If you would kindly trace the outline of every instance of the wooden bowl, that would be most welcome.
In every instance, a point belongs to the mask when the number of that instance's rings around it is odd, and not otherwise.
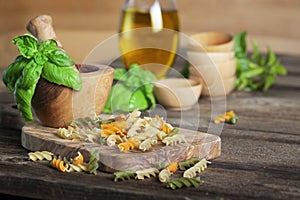
[[[79,91],[75,91],[70,88],[52,83],[42,78],[38,82],[32,101],[32,106],[38,120],[44,125],[56,128],[63,127],[67,127],[74,119],[87,117],[95,114],[99,115],[103,109],[110,92],[113,80],[114,70],[110,66],[97,65],[92,65],[78,64],[77,67],[78,68],[82,78],[82,89]]]
[[[229,78],[221,79],[215,79],[213,83],[208,84],[205,80],[198,76],[191,76],[190,79],[197,81],[199,81],[203,86],[202,92],[201,95],[206,96],[216,97],[219,96],[223,96],[227,95],[233,90],[235,81],[236,80],[236,76],[233,76]]]
[[[187,56],[188,60],[191,64],[200,66],[204,65],[207,66],[211,66],[229,61],[230,60],[234,59],[234,53],[233,51],[227,52],[199,52],[187,51]]]
[[[191,51],[201,51],[205,50],[208,52],[225,52],[232,51],[234,43],[233,36],[230,34],[225,33],[221,32],[201,32],[203,33],[194,34],[190,36],[191,39],[188,44],[188,49]]]
[[[216,64],[212,66],[202,65],[194,65],[196,66],[191,65],[189,68],[189,72],[190,76],[201,76],[199,77],[205,76],[205,78],[206,78],[208,83],[212,82],[214,78],[221,76],[222,79],[231,78],[229,77],[235,76],[236,68],[236,60],[234,59],[230,59],[230,60],[220,63]],[[211,80],[207,80],[209,79],[211,79]]]
[[[167,79],[161,80],[155,82],[154,85],[154,94],[159,103],[165,107],[171,110],[187,110],[191,108],[198,100],[201,94],[202,89],[202,85],[200,84],[196,81],[188,79],[180,78],[171,78]]]

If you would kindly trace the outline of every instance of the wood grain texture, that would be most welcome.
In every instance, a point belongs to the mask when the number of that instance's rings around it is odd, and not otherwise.
[[[300,57],[280,55],[281,62],[288,68],[288,75],[277,80],[267,93],[259,92],[233,92],[227,98],[227,109],[233,109],[240,119],[236,125],[225,124],[221,135],[222,145],[222,153],[220,157],[213,160],[206,170],[199,175],[204,182],[199,188],[186,188],[175,190],[169,190],[154,177],[146,180],[130,180],[122,182],[114,182],[114,175],[97,170],[97,175],[82,173],[62,173],[52,168],[48,161],[33,162],[28,160],[27,152],[30,152],[21,146],[21,130],[0,127],[0,197],[5,194],[3,198],[11,198],[6,195],[20,196],[24,198],[47,199],[134,199],[183,199],[240,199],[283,200],[288,199],[295,200],[300,198],[300,162],[299,158],[300,152],[300,126],[299,122],[300,116],[299,104],[300,94],[300,85],[295,84],[292,80],[299,79],[300,73]],[[210,112],[211,106],[209,98],[200,98],[199,103],[201,110],[201,114],[199,130],[203,132],[207,130],[206,124],[211,120]],[[180,112],[167,111],[168,121],[176,126],[180,124]],[[191,127],[196,120],[194,115],[185,112],[187,118],[181,121],[185,127]],[[9,126],[13,127],[15,121],[11,118]],[[1,92],[1,104],[6,103]],[[183,174],[179,172],[171,178],[179,177]],[[1,116],[6,117],[2,113],[0,109]]]
[[[117,146],[112,147],[102,144],[75,141],[63,139],[56,135],[57,129],[45,127],[38,124],[34,125],[25,125],[22,129],[22,134],[21,139],[23,147],[31,151],[42,151],[44,150],[52,152],[57,155],[70,158],[76,156],[77,152],[80,151],[88,161],[90,156],[90,152],[94,149],[99,150],[100,164],[100,168],[104,171],[109,172],[118,171],[139,170],[158,166],[163,163],[179,162],[194,157],[205,158],[210,160],[219,157],[221,154],[221,141],[219,136],[185,129],[180,129],[179,133],[185,136],[187,143],[173,146],[166,146],[160,143],[153,145],[152,149],[146,152],[143,152],[139,150],[134,150],[127,152],[120,152]]]
[[[82,68],[94,69],[96,71],[86,72],[80,72],[82,80],[82,89],[79,91],[72,90],[71,88],[52,83],[44,79],[40,79],[36,87],[32,100],[32,106],[37,117],[43,125],[54,127],[66,127],[76,118],[84,117],[93,115],[93,113],[100,114],[105,105],[107,99],[112,85],[114,71],[112,67],[101,65],[76,65],[79,66],[84,66]]]

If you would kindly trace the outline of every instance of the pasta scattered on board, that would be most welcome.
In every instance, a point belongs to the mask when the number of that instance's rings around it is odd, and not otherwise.
[[[117,146],[121,152],[126,152],[133,150],[139,150],[143,152],[151,150],[154,145],[161,144],[168,146],[172,146],[187,143],[184,135],[178,133],[179,129],[172,126],[157,115],[154,117],[147,117],[141,118],[141,111],[136,110],[126,115],[121,114],[115,117],[113,116],[103,121],[100,117],[95,115],[93,119],[89,117],[81,119],[74,120],[70,126],[66,128],[57,128],[57,135],[63,139],[76,140],[105,144],[111,147]]]

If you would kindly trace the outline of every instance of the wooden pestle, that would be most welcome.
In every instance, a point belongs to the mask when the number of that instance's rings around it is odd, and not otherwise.
[[[36,37],[39,41],[43,41],[49,39],[53,39],[57,42],[58,46],[62,48],[62,46],[59,40],[57,39],[56,34],[52,25],[52,17],[48,15],[41,15],[39,16],[38,16],[29,21],[29,22],[26,27],[29,32]]]

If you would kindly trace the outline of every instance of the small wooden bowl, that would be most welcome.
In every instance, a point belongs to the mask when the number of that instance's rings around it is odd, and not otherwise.
[[[52,83],[42,78],[38,82],[32,101],[32,106],[38,120],[44,125],[56,128],[63,127],[67,127],[75,119],[91,116],[95,114],[99,115],[103,109],[110,92],[113,80],[114,70],[110,66],[96,65],[92,65],[78,64],[77,67],[78,68],[82,78],[82,89],[79,91],[75,91],[70,88]]]
[[[190,79],[197,81],[199,81],[203,86],[202,95],[205,96],[217,97],[218,96],[223,96],[227,95],[233,90],[235,81],[236,80],[236,76],[233,76],[229,78],[225,78],[220,80],[214,80],[214,82],[209,84],[207,84],[207,82],[205,80],[198,76],[191,76]]]
[[[165,107],[171,110],[187,110],[191,108],[198,100],[201,94],[202,89],[202,85],[197,82],[193,80],[181,78],[171,78],[167,79],[161,80],[154,82],[154,94],[159,103]]]
[[[216,64],[214,66],[200,65],[191,65],[189,68],[189,72],[190,76],[201,76],[199,77],[205,76],[205,78],[207,79],[208,85],[210,83],[215,79],[221,76],[222,79],[231,78],[229,77],[235,76],[236,68],[236,60],[234,59],[232,59],[225,62]]]
[[[187,56],[188,60],[191,64],[200,66],[204,65],[207,66],[214,66],[212,65],[223,63],[228,61],[234,59],[234,53],[233,51],[227,52],[199,52],[187,51]]]
[[[201,51],[205,50],[209,52],[225,52],[232,51],[234,43],[233,36],[229,34],[221,32],[204,32],[200,33],[194,34],[190,36],[191,39],[188,44],[188,49],[191,51]]]

